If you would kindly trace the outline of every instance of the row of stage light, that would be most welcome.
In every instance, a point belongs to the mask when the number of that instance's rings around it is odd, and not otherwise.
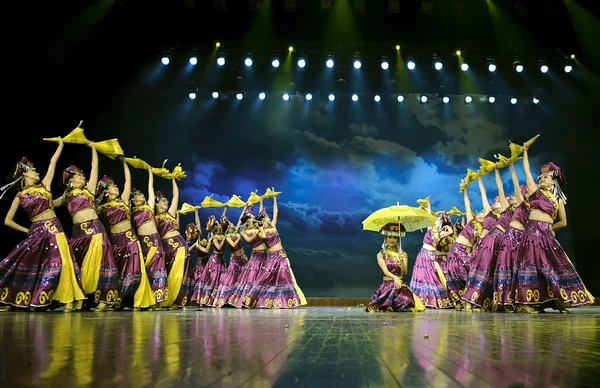
[[[481,102],[485,101],[491,104],[496,103],[497,99],[495,96],[477,96]],[[429,101],[429,96],[424,94],[418,95],[418,101],[422,104],[427,104]],[[477,99],[470,95],[466,95],[463,100],[464,104],[471,104]],[[239,101],[243,100],[245,96],[243,92],[237,92],[234,97]],[[288,93],[282,93],[281,97],[283,101],[289,101],[292,96]],[[517,104],[519,100],[516,96],[512,96],[508,99],[512,105]],[[395,99],[402,104],[405,100],[405,96],[401,95],[395,95]],[[195,100],[198,96],[198,92],[190,92],[188,96],[190,99]],[[451,102],[451,98],[448,96],[443,96],[441,99],[444,104],[447,104]],[[304,99],[308,101],[312,101],[314,96],[310,93],[304,94]],[[374,102],[379,103],[383,100],[380,95],[376,95],[372,98]],[[221,97],[221,93],[215,91],[216,92],[212,92],[212,99],[218,99]],[[266,99],[266,92],[260,92],[257,99],[262,100]],[[335,102],[336,98],[335,94],[329,94],[327,99],[331,102]],[[538,96],[534,96],[530,99],[534,104],[538,104],[540,100]],[[354,102],[358,102],[360,97],[356,94],[352,94],[351,99]],[[456,96],[452,98],[456,101]]]
[[[562,70],[566,73],[570,73],[573,69],[573,62],[567,59],[562,59],[561,64]],[[470,69],[469,62],[461,57],[461,52],[457,50],[456,54],[460,59],[460,68],[464,73]],[[538,68],[541,73],[547,73],[550,69],[547,60],[538,60]],[[495,59],[486,59],[488,71],[493,74],[497,69],[497,65]],[[435,70],[440,71],[444,68],[443,62],[438,58],[434,56],[432,65]],[[519,73],[524,71],[525,67],[520,60],[514,60],[512,65],[515,71]],[[384,56],[379,63],[382,70],[390,70],[390,61]],[[357,70],[362,69],[362,61],[358,56],[352,59],[352,66]],[[224,66],[227,62],[227,56],[219,54],[216,60],[217,66]],[[410,70],[415,70],[418,66],[414,59],[409,58],[406,62],[406,67]],[[328,68],[334,68],[335,64],[334,58],[330,56],[325,58],[325,66]],[[302,57],[297,60],[297,67],[303,70],[307,65],[307,59]],[[254,61],[251,56],[243,57],[245,66],[250,68],[254,65]],[[169,65],[171,61],[171,54],[165,53],[161,60],[163,65]],[[279,68],[281,64],[281,60],[275,56],[270,63],[273,68]],[[194,56],[189,58],[190,65],[194,66],[198,64],[198,58]],[[576,57],[572,54],[571,59]],[[294,49],[290,47],[290,52]]]

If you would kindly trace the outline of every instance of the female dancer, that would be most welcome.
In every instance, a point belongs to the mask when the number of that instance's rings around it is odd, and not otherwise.
[[[269,308],[273,307],[278,308],[292,308],[298,306],[306,305],[306,300],[302,291],[297,284],[286,253],[282,246],[280,237],[276,227],[278,214],[277,197],[273,197],[274,202],[273,209],[273,218],[271,221],[264,208],[257,218],[259,225],[259,236],[264,239],[267,247],[267,260],[265,264],[265,270],[258,276],[249,292],[247,304],[245,299],[244,304],[249,307]]]
[[[194,299],[199,305],[203,306],[212,307],[215,299],[216,293],[222,277],[226,270],[223,254],[226,237],[222,232],[222,228],[220,223],[216,222],[216,217],[212,214],[207,221],[206,229],[209,233],[208,239],[213,246],[213,251],[208,260],[201,277],[194,291]]]
[[[453,235],[452,225],[445,213],[441,213],[433,227],[428,228],[423,239],[423,245],[416,258],[411,279],[410,286],[411,290],[418,296],[426,307],[435,308],[452,308],[452,303],[445,285],[446,283],[442,268],[436,260],[436,252],[441,244]],[[431,207],[430,200],[428,197],[427,202],[427,211],[431,213]]]
[[[160,306],[168,308],[181,308],[187,306],[190,283],[188,268],[189,264],[189,253],[187,245],[184,240],[179,231],[179,225],[176,219],[178,207],[179,195],[179,191],[176,179],[172,178],[172,186],[173,196],[170,205],[167,198],[159,191],[155,192],[156,200],[156,224],[162,240],[162,243],[165,254],[165,263],[168,276],[168,280],[169,300],[162,302]]]
[[[133,305],[134,310],[151,307],[156,303],[147,276],[141,247],[136,234],[132,227],[130,216],[130,209],[125,200],[129,199],[131,191],[131,176],[127,163],[122,159],[125,177],[124,189],[121,195],[113,179],[105,175],[99,180],[96,191],[96,200],[97,210],[105,224],[109,226],[111,234],[110,239],[113,246],[113,254],[116,260],[120,275],[119,287],[120,293],[115,308],[119,309],[127,305]]]
[[[531,174],[528,156],[528,145],[524,144],[523,165],[529,196],[530,208],[529,218],[526,224],[523,238],[514,287],[515,291],[514,300],[515,304],[524,306],[524,310],[529,313],[538,313],[546,307],[554,306],[562,312],[567,312],[566,308],[593,303],[594,299],[585,287],[580,277],[561,246],[555,237],[554,230],[567,226],[567,220],[565,207],[566,197],[559,186],[564,183],[562,170],[552,162],[542,165],[538,178],[539,186],[535,183]],[[553,223],[558,214],[559,222]]]
[[[513,206],[517,203],[514,196],[509,198],[505,195],[499,171],[496,166],[495,171],[496,184],[498,192],[498,201],[500,208],[501,215],[493,228],[492,227],[486,235],[482,230],[482,239],[477,243],[478,248],[474,255],[465,290],[462,301],[468,303],[477,311],[482,308],[486,310],[491,307],[493,294],[493,279],[499,244],[509,224],[514,210]]]
[[[194,292],[201,278],[208,261],[208,254],[211,248],[212,242],[204,238],[201,238],[201,224],[198,212],[199,206],[195,206],[195,218],[196,224],[188,224],[186,231],[186,239],[188,243],[195,241],[189,248],[190,253],[194,249],[198,249],[196,264],[190,276],[190,286],[189,297],[190,303],[197,302],[197,297],[194,297]]]
[[[96,304],[95,312],[107,311],[109,306],[117,302],[119,294],[118,290],[119,274],[108,234],[99,219],[96,210],[94,193],[98,180],[98,156],[96,148],[92,142],[86,143],[92,150],[92,163],[89,181],[87,183],[85,174],[82,170],[72,165],[62,171],[61,184],[65,189],[63,196],[53,201],[55,207],[66,205],[73,221],[72,235],[69,242],[80,269],[83,288],[84,292],[89,296],[93,295],[92,302]]]
[[[529,212],[529,204],[524,197],[527,193],[527,185],[520,185],[518,180],[513,161],[510,165],[511,176],[514,188],[514,196],[516,200],[515,207],[509,226],[499,245],[495,271],[494,270],[493,284],[494,294],[493,292],[492,309],[504,309],[508,312],[514,312],[514,291],[512,288],[513,279],[513,274],[516,268],[516,263],[523,238],[524,231]]]
[[[237,225],[233,225],[224,215],[221,219],[221,227],[225,230],[226,242],[230,249],[231,254],[228,268],[221,278],[214,301],[213,307],[222,307],[224,304],[233,305],[233,300],[234,286],[241,275],[244,267],[247,264],[248,260],[244,250],[243,239],[238,231],[243,213],[242,212],[238,221]]]
[[[243,226],[241,235],[247,243],[251,246],[252,250],[251,256],[234,286],[235,289],[232,298],[232,305],[238,308],[243,307],[250,307],[250,300],[249,293],[256,279],[265,269],[265,265],[267,258],[267,248],[264,239],[259,236],[260,232],[257,222],[252,214],[252,208],[244,208],[243,215],[241,221]],[[262,210],[262,199],[261,201],[261,212]]]
[[[472,255],[471,255],[473,246],[478,239],[482,230],[483,212],[479,212],[474,218],[472,213],[468,193],[466,187],[463,194],[467,220],[466,226],[462,229],[451,248],[448,254],[447,261],[447,270],[448,276],[446,285],[456,310],[461,310],[464,306],[460,299],[464,294],[468,276],[471,267]]]
[[[165,255],[160,235],[159,235],[154,214],[155,200],[155,195],[153,181],[153,173],[151,167],[148,170],[148,201],[140,190],[133,189],[131,193],[131,200],[133,207],[132,212],[132,216],[141,244],[142,251],[145,258],[145,266],[150,285],[153,292],[156,304],[169,300],[169,291],[167,281],[167,273],[165,263]]]
[[[2,188],[3,194],[10,188],[19,183],[22,189],[17,193],[3,223],[11,228],[28,234],[27,238],[13,249],[0,263],[0,303],[10,306],[5,311],[17,308],[46,307],[55,301],[64,305],[64,312],[70,312],[79,307],[86,298],[83,292],[78,266],[72,253],[61,225],[53,209],[53,199],[49,189],[53,179],[57,162],[64,146],[60,138],[59,145],[50,162],[47,173],[40,183],[40,177],[33,164],[28,159],[24,158],[17,162],[11,176],[12,182]],[[32,223],[29,229],[21,226],[14,222],[14,217],[20,205],[26,211]]]
[[[425,307],[417,295],[411,289],[407,287],[402,278],[407,271],[408,257],[407,253],[402,250],[399,245],[399,239],[405,235],[405,229],[403,225],[395,222],[390,222],[382,227],[380,231],[385,237],[382,249],[377,256],[377,262],[383,273],[383,282],[373,296],[370,303],[365,307],[365,311],[370,312],[386,311],[395,312],[420,312],[425,311]]]

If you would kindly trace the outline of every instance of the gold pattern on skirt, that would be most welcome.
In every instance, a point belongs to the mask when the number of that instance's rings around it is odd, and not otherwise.
[[[22,304],[29,305],[29,304],[31,300],[31,292],[27,291],[26,293],[22,292],[19,292],[16,297],[15,302],[18,304]]]
[[[80,229],[85,232],[85,233],[89,235],[93,234],[93,229],[88,227],[87,222],[86,224],[85,222],[80,224]]]
[[[128,230],[125,235],[131,242],[135,242],[138,241],[137,236],[132,232],[134,231]]]
[[[44,222],[44,226],[48,232],[52,234],[56,234],[58,230],[51,220],[46,220],[48,221]]]
[[[4,287],[2,290],[2,292],[0,294],[0,300],[4,300],[8,297],[9,291],[8,287]]]
[[[55,291],[51,290],[47,293],[44,291],[41,292],[39,296],[39,303],[43,305],[44,304],[46,304],[52,301],[52,298],[54,294],[54,292]]]

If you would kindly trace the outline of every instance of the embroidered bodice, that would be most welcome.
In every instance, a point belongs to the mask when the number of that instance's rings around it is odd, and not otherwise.
[[[486,215],[482,224],[482,228],[485,230],[490,231],[496,224],[498,222],[499,214],[496,213],[490,210]]]
[[[101,205],[98,209],[101,215],[103,221],[111,227],[116,225],[126,220],[130,220],[130,213],[129,206],[119,199],[109,201]]]
[[[475,219],[473,219],[469,222],[468,222],[459,235],[465,237],[469,241],[472,246],[479,238],[482,231],[482,224]]]
[[[432,234],[432,229],[428,229],[425,234],[423,239],[423,243],[426,244],[432,245],[433,246],[435,245],[434,240]]]
[[[164,236],[171,231],[178,230],[177,222],[176,219],[167,212],[155,215],[155,220],[158,232],[162,236]]]
[[[502,227],[505,231],[508,226],[511,220],[513,214],[513,210],[509,207],[507,209],[502,212],[500,216],[496,225]]]
[[[243,233],[245,233],[247,237],[251,238],[255,236],[253,240],[249,243],[252,249],[253,249],[261,245],[266,241],[258,235],[258,230],[253,228],[251,233],[248,229]]]
[[[217,241],[220,245],[225,238],[225,236],[220,234],[218,234],[213,237],[217,240]],[[217,248],[214,244],[214,252],[215,252],[220,255],[221,255],[224,253],[225,245],[226,244],[224,244],[221,249],[217,249]]]
[[[524,201],[514,210],[512,217],[512,220],[515,220],[519,222],[523,225],[525,225],[528,219],[529,215],[529,208],[528,204]]]
[[[548,190],[540,188],[532,194],[529,198],[530,205],[530,209],[534,209],[539,210],[549,215],[554,219],[556,217],[558,210],[558,201],[554,194]]]
[[[399,252],[394,251],[390,250],[384,250],[382,252],[384,256],[384,260],[387,268],[391,273],[397,276],[403,276],[402,268],[401,263],[402,263],[403,255]]]
[[[50,209],[53,209],[53,201],[51,192],[46,189],[41,183],[24,189],[17,194],[20,201],[20,205],[27,213],[31,220],[40,214]]]
[[[227,235],[234,243],[234,245],[231,245],[227,240],[227,244],[230,248],[231,252],[235,252],[243,248],[243,242],[242,238],[240,234],[236,232],[237,233],[232,233]]]
[[[143,205],[134,207],[132,212],[132,216],[134,224],[136,228],[140,228],[143,224],[149,221],[155,221],[154,211],[149,205],[145,204]]]
[[[198,244],[204,248],[206,248],[208,245],[208,240],[206,239],[202,239],[198,241]],[[200,258],[205,258],[208,256],[208,252],[206,252],[206,253],[200,250],[199,249],[197,254],[199,259]]]
[[[278,231],[274,228],[267,228],[269,229],[265,229],[266,234],[266,238],[264,240],[265,243],[268,249],[276,245],[281,242],[281,240]]]
[[[65,200],[68,210],[72,217],[79,212],[83,210],[96,208],[95,203],[95,199],[92,193],[86,188],[80,189],[73,189],[69,191],[65,194]]]

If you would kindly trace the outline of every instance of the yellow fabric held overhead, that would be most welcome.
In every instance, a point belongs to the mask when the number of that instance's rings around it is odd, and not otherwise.
[[[139,159],[135,157],[131,158],[125,158],[125,160],[128,164],[134,168],[148,170],[150,167],[150,165],[141,159]]]
[[[180,165],[179,165],[175,167],[171,173],[172,178],[179,180],[187,177],[185,173]]]
[[[213,208],[224,207],[224,203],[218,201],[213,199],[213,198],[206,196],[202,202],[200,206],[203,208]]]
[[[249,197],[247,201],[247,202],[250,206],[260,202],[262,198],[259,196],[254,192],[252,192]]]
[[[191,213],[195,211],[196,210],[195,207],[187,203],[183,203],[181,208],[179,211],[179,213],[183,215]]]
[[[465,180],[467,184],[475,181],[478,180],[479,175],[478,174],[478,173],[470,169],[468,169],[467,171],[467,175],[465,179]]]
[[[492,171],[496,168],[496,163],[493,162],[482,158],[479,158],[480,168],[478,172],[481,175],[486,175]]]
[[[497,164],[497,168],[501,169],[506,167],[510,165],[511,161],[507,158],[504,156],[500,154],[496,155],[498,160]]]
[[[119,156],[123,156],[124,152],[119,143],[117,138],[111,139],[99,142],[95,142],[93,143],[98,151],[104,155],[112,159],[116,159]]]
[[[82,144],[86,144],[88,141],[84,134],[84,129],[79,126],[76,128],[63,138],[62,139],[63,143]],[[42,140],[47,141],[58,142],[60,138],[56,137],[46,138]]]
[[[456,206],[452,208],[446,213],[453,216],[462,216],[463,214]]]
[[[234,195],[224,204],[228,207],[233,208],[241,208],[245,206],[245,203],[241,200],[239,196],[235,195]]]
[[[514,162],[518,160],[520,156],[523,152],[523,146],[518,144],[514,143],[511,142],[509,146],[511,153],[510,161]],[[540,135],[539,134],[525,142],[525,146],[529,147],[535,142]]]
[[[417,202],[421,208],[427,208],[427,203],[430,198],[430,196],[426,197],[428,198],[422,199],[418,199]]]
[[[282,193],[280,192],[273,191],[269,188],[267,188],[265,193],[262,197],[263,199],[277,197],[277,196]]]

